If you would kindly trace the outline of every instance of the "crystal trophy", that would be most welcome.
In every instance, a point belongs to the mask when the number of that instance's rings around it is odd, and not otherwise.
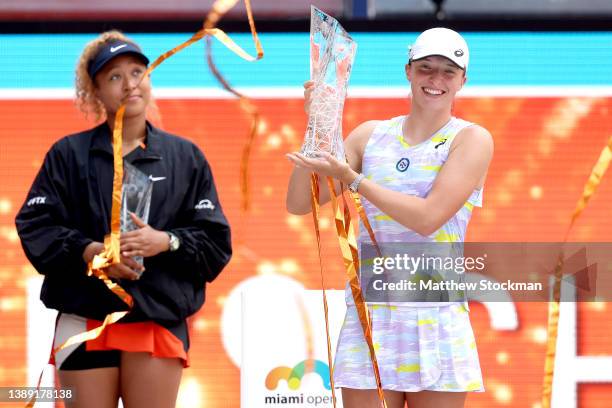
[[[146,223],[148,223],[149,214],[152,195],[153,181],[144,173],[134,166],[129,163],[124,161],[124,171],[121,207],[121,233],[135,230],[139,228],[131,218],[129,212],[133,213]],[[132,258],[141,265],[143,264],[143,256],[136,256]]]
[[[310,76],[315,84],[312,97],[305,139],[301,151],[306,157],[316,157],[322,153],[328,153],[341,161],[345,162],[342,133],[342,114],[348,81],[357,46],[353,40],[337,20],[311,5],[310,47]]]

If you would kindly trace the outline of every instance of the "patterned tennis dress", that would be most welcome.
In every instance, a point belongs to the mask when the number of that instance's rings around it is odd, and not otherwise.
[[[458,392],[469,391],[484,391],[480,365],[466,301],[451,302],[423,302],[368,304],[372,327],[374,347],[380,370],[383,389],[410,392],[425,390]],[[409,145],[403,138],[402,131],[405,115],[378,123],[367,144],[362,162],[363,173],[369,179],[389,189],[424,198],[429,192],[438,173],[448,157],[450,147],[455,136],[472,123],[453,117],[427,140],[416,145]],[[347,311],[337,346],[334,374],[335,386],[358,389],[375,389],[376,385],[369,353],[348,284],[346,293]],[[429,236],[423,236],[406,228],[383,213],[363,197],[362,202],[378,242],[463,242],[473,207],[482,205],[482,189],[476,189],[471,195],[463,207],[437,231]],[[367,230],[361,225],[359,236],[360,244],[371,242]]]

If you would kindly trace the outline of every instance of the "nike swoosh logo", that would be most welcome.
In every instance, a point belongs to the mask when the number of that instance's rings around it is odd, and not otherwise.
[[[110,52],[113,53],[117,51],[122,48],[123,48],[127,46],[127,44],[123,44],[115,47],[111,47],[110,49]]]
[[[158,181],[160,181],[166,179],[166,177],[164,176],[158,177],[154,177],[151,175],[149,175],[149,180],[153,182]]]

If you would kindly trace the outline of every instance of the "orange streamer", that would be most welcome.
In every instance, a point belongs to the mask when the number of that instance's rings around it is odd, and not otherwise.
[[[108,288],[127,304],[130,310],[133,304],[133,299],[121,286],[111,280],[104,271],[106,267],[120,262],[120,217],[123,174],[122,137],[123,129],[123,118],[126,106],[122,104],[116,114],[112,141],[113,145],[114,169],[111,215],[111,233],[105,237],[104,248],[103,252],[95,256],[88,266],[88,276],[92,275],[102,279]],[[72,336],[51,352],[54,354],[71,345],[94,339],[100,336],[105,327],[116,322],[125,316],[130,311],[128,310],[108,314],[100,327],[89,331]]]
[[[552,399],[552,394],[554,371],[558,333],[558,326],[560,311],[561,284],[563,263],[563,255],[561,252],[554,274],[553,299],[549,304],[548,312],[547,341],[542,399],[542,408],[550,408]],[[567,242],[570,231],[578,218],[583,212],[591,197],[594,193],[599,185],[612,160],[612,136],[611,136],[593,168],[585,185],[581,196],[572,215],[570,223],[565,234],[564,243]]]
[[[351,290],[365,339],[369,349],[379,398],[382,408],[387,407],[380,377],[380,372],[373,344],[371,325],[369,315],[361,289],[358,273],[359,267],[359,255],[354,230],[351,224],[351,217],[345,197],[341,190],[341,194],[344,206],[344,213],[340,209],[333,179],[328,176],[328,184],[332,206],[334,213],[336,230]]]
[[[260,118],[259,111],[249,98],[232,87],[219,71],[213,61],[212,54],[212,41],[208,37],[206,42],[207,54],[207,62],[211,71],[223,88],[239,98],[239,106],[244,112],[251,116],[251,127],[248,134],[246,143],[243,149],[240,166],[241,209],[245,212],[249,210],[250,204],[248,182],[249,176],[248,165],[253,144],[257,130],[259,127]]]
[[[329,331],[328,303],[326,296],[323,269],[321,251],[321,244],[319,224],[320,196],[320,191],[318,177],[315,173],[311,173],[311,203],[313,219],[317,240],[318,255],[319,259],[321,283],[324,311],[327,347],[328,363],[330,375],[330,383],[332,395],[333,406],[336,407],[336,403],[335,388],[333,376],[333,365],[331,347],[331,341]]]
[[[245,113],[251,117],[251,126],[247,137],[247,141],[243,149],[240,164],[240,173],[241,207],[244,212],[248,211],[250,207],[249,176],[249,167],[250,155],[260,120],[259,111],[249,98],[235,89],[223,76],[219,71],[214,63],[212,56],[212,42],[209,36],[206,41],[207,57],[207,61],[209,68],[222,87],[227,91],[239,98],[239,106]],[[252,15],[250,0],[245,0],[245,4],[248,20],[252,35],[257,51],[257,57],[254,59],[261,59],[263,56],[263,49],[259,40]],[[213,24],[217,16],[209,18],[205,24],[205,28],[208,28],[210,24]]]
[[[379,257],[383,257],[381,251],[376,239],[374,232],[368,219],[364,209],[361,203],[361,200],[359,194],[355,192],[355,193],[351,191],[350,194],[353,199],[354,204],[356,208],[361,220],[369,235],[370,239],[376,250]]]

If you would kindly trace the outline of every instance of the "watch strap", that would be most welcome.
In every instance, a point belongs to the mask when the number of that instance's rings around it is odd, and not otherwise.
[[[361,173],[357,175],[357,177],[348,185],[348,189],[352,192],[355,193],[359,192],[358,191],[359,186],[365,177],[363,173]]]

